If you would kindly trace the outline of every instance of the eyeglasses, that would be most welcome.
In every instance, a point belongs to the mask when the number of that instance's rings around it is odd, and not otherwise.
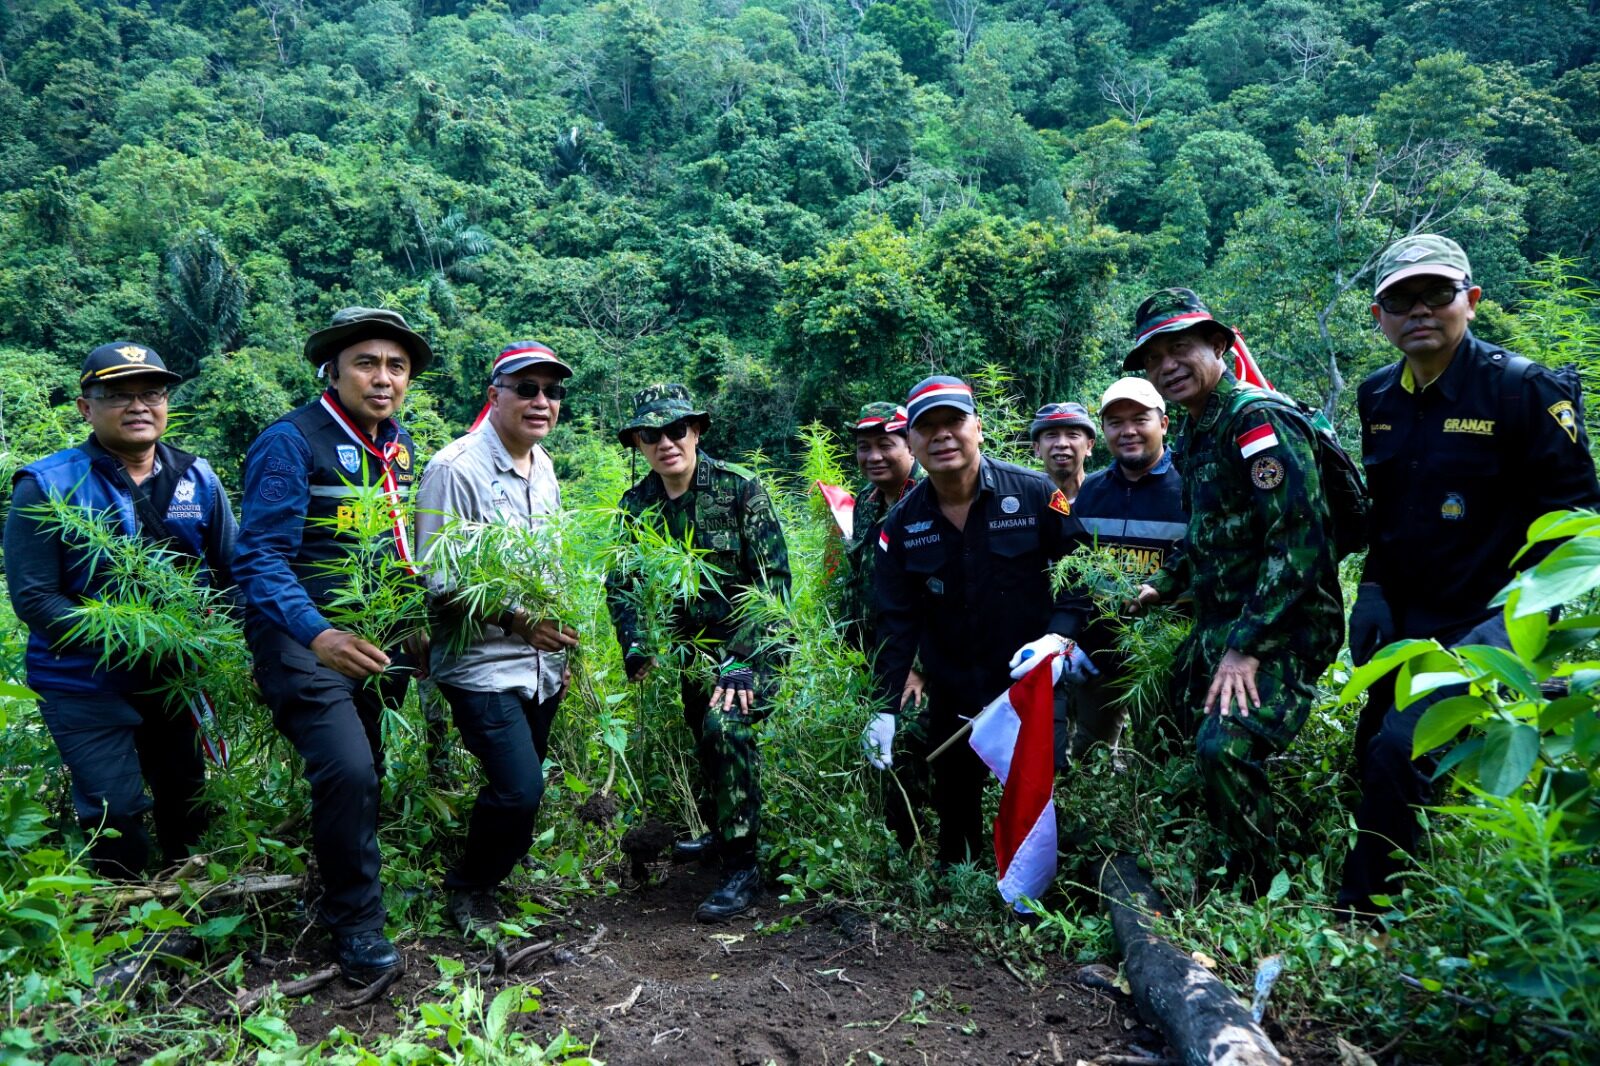
[[[664,435],[673,442],[681,442],[687,435],[691,425],[685,420],[679,420],[660,428],[640,428],[634,431],[638,440],[647,445],[653,446],[659,443]]]
[[[91,394],[89,398],[103,405],[109,409],[122,409],[131,406],[136,400],[147,407],[156,407],[164,405],[168,398],[168,389],[163,387],[144,390],[137,393],[125,392],[102,392]]]
[[[1452,303],[1458,293],[1467,291],[1468,286],[1458,283],[1448,283],[1406,294],[1382,295],[1378,296],[1376,301],[1382,310],[1390,314],[1403,314],[1409,311],[1419,299],[1429,308],[1435,309]]]
[[[567,395],[567,387],[561,384],[550,384],[542,385],[538,382],[525,380],[512,384],[495,383],[494,387],[507,389],[512,391],[519,397],[525,399],[535,399],[542,394],[552,402],[559,402]]]

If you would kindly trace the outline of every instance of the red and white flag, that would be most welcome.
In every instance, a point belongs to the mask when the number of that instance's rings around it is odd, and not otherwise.
[[[1232,330],[1233,339],[1231,347],[1234,354],[1234,370],[1236,378],[1241,382],[1269,391],[1273,388],[1252,357],[1239,331]]]
[[[819,480],[815,483],[827,504],[834,519],[846,541],[853,539],[853,514],[856,500],[851,493],[840,487],[827,484]]]
[[[1057,867],[1057,835],[1053,791],[1055,774],[1052,666],[1048,658],[1017,681],[973,720],[969,743],[1004,786],[994,833],[999,892],[1021,914],[1029,909],[1018,901],[1023,897],[1039,899],[1053,882]]]

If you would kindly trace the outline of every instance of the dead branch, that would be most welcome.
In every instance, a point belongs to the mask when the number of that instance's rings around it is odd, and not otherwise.
[[[240,990],[234,997],[230,1005],[233,1011],[240,1015],[248,1014],[275,990],[282,995],[289,998],[305,995],[320,989],[333,981],[339,974],[338,967],[329,967],[299,979],[282,983],[274,981],[253,990]]]
[[[303,887],[304,877],[296,875],[248,875],[239,879],[199,890],[202,899],[211,900],[247,897],[267,893],[293,891]],[[195,887],[182,882],[174,883],[158,883],[142,888],[125,890],[114,894],[108,904],[114,909],[153,900],[172,900],[182,896],[186,887]]]

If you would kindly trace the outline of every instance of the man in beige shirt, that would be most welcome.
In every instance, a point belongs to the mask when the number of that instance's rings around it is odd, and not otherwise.
[[[428,575],[437,610],[445,625],[471,624],[476,636],[465,648],[435,640],[431,674],[449,705],[465,746],[480,760],[486,780],[477,796],[461,856],[445,877],[448,914],[464,935],[502,919],[494,891],[529,850],[543,787],[543,764],[551,725],[565,688],[566,650],[578,644],[576,633],[554,620],[534,618],[522,604],[497,604],[487,616],[467,620],[449,596],[453,575],[436,568]],[[429,462],[418,492],[417,541],[426,562],[442,529],[451,523],[516,523],[535,528],[560,509],[560,494],[551,459],[539,443],[556,424],[571,369],[543,344],[526,340],[506,346],[493,366],[485,415],[471,432],[447,445]]]

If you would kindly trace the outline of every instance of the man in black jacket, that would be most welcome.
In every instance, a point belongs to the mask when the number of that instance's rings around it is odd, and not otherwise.
[[[1071,596],[1051,593],[1049,566],[1074,547],[1079,530],[1063,494],[1040,474],[981,454],[982,428],[969,386],[953,377],[934,376],[916,385],[906,399],[912,452],[927,475],[884,520],[875,575],[882,649],[875,664],[881,705],[899,713],[895,765],[908,796],[926,795],[927,754],[1008,687],[1024,651],[1063,651],[1063,671],[1079,677],[1095,668],[1063,633],[1070,617]],[[932,762],[932,804],[940,820],[937,859],[946,864],[973,860],[986,845],[981,802],[986,770],[969,746],[958,742]],[[903,847],[915,839],[915,815],[898,790],[891,790],[890,823]],[[927,703],[918,709],[906,684],[913,661],[918,661],[926,682]]]
[[[1534,519],[1553,510],[1600,507],[1600,490],[1575,396],[1554,372],[1474,337],[1469,328],[1481,295],[1464,250],[1450,238],[1423,233],[1394,242],[1379,261],[1372,315],[1403,359],[1369,376],[1357,390],[1364,461],[1372,502],[1371,544],[1350,622],[1349,645],[1356,664],[1367,662],[1382,645],[1401,638],[1434,638],[1446,646],[1479,645],[1510,647],[1502,613],[1488,603],[1518,570],[1537,564],[1556,544],[1546,541],[1512,564]],[[1432,803],[1434,757],[1412,758],[1412,737],[1424,709],[1461,689],[1439,688],[1401,711],[1393,708],[1393,679],[1370,690],[1355,741],[1363,796],[1355,818],[1360,835],[1345,867],[1339,901],[1345,907],[1368,912],[1379,909],[1371,897],[1395,892],[1393,849],[1413,854],[1421,835],[1414,807]]]

